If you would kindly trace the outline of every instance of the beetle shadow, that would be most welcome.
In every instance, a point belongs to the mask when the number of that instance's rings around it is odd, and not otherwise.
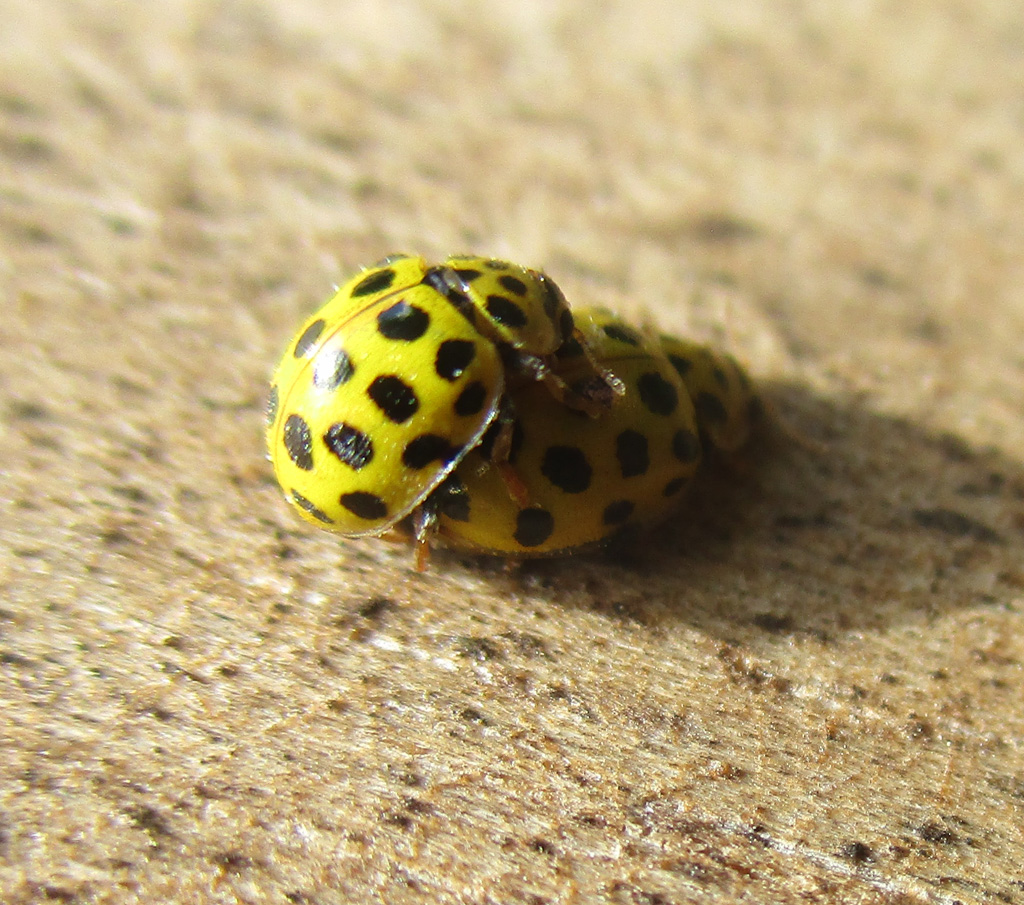
[[[924,621],[956,607],[1009,605],[1024,590],[1024,466],[995,449],[974,447],[955,435],[930,431],[910,421],[872,412],[858,400],[827,401],[796,385],[779,383],[764,388],[780,418],[736,463],[713,463],[699,474],[688,501],[673,520],[633,542],[583,556],[523,563],[519,581],[556,599],[592,600],[595,607],[644,619],[655,611],[722,635],[744,623],[775,632],[821,634]]]

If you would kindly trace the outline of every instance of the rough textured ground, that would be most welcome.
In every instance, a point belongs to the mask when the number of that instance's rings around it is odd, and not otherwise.
[[[434,2],[6,0],[0,39],[0,539],[0,901],[25,902],[568,903],[803,902],[1024,903],[1024,113],[1024,14],[1015,0],[837,2]],[[752,367],[790,427],[828,449],[765,442],[738,471],[709,476],[684,514],[631,561],[583,557],[506,571],[500,563],[440,554],[428,575],[412,573],[408,552],[370,540],[346,543],[302,525],[280,499],[262,455],[261,416],[267,375],[296,324],[354,268],[400,248],[432,256],[470,249],[548,268],[572,300],[600,302],[727,345]]]

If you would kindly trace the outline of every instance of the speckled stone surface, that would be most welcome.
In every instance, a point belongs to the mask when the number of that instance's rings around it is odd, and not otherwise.
[[[696,902],[1024,903],[1024,125],[1024,13],[1016,2],[761,3],[661,2],[263,2],[7,0],[0,38],[0,288],[0,898],[3,902],[680,903]],[[730,347],[766,388],[785,429],[701,482],[681,515],[628,557],[588,556],[517,567],[440,552],[419,576],[406,549],[372,540],[343,541],[302,524],[281,499],[263,455],[261,424],[267,376],[296,325],[353,269],[391,251],[488,253],[549,270],[572,301],[601,304]]]

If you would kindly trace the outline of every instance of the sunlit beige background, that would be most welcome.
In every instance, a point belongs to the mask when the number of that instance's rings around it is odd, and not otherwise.
[[[241,902],[346,903],[1024,902],[1024,11],[1015,0],[851,2],[443,2],[3,0],[0,57],[0,898],[4,903]],[[628,560],[577,558],[506,571],[502,563],[439,554],[430,573],[415,575],[406,549],[318,534],[286,509],[263,457],[261,423],[266,377],[297,323],[353,269],[390,251],[490,253],[549,270],[572,300],[598,302],[726,346],[747,362],[802,445],[778,435],[729,471],[708,476],[685,512]]]

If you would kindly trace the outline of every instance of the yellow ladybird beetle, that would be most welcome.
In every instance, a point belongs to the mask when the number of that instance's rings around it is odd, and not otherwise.
[[[404,526],[422,541],[434,534],[453,546],[518,557],[556,554],[600,543],[628,527],[650,526],[675,510],[699,467],[704,444],[729,455],[745,444],[761,415],[761,404],[747,376],[732,357],[691,341],[639,332],[604,309],[576,309],[574,319],[600,363],[621,380],[625,390],[605,414],[593,419],[570,410],[533,384],[514,380],[506,392],[514,419],[511,443],[504,457],[527,491],[524,502],[512,497],[499,471],[493,467],[494,450],[487,434],[421,506],[419,524]],[[578,345],[570,341],[558,352],[558,373],[568,384],[591,377]]]
[[[414,537],[420,569],[434,537],[456,547],[516,557],[559,554],[604,541],[628,526],[653,523],[674,509],[700,464],[704,443],[732,453],[746,441],[760,403],[745,373],[732,358],[691,342],[635,329],[602,309],[581,309],[574,315],[554,282],[543,273],[494,259],[460,256],[434,266],[417,257],[394,254],[353,278],[301,327],[273,376],[267,415],[267,441],[275,474],[286,496],[306,519],[348,536],[386,534],[394,530]]]
[[[350,536],[382,534],[415,509],[483,436],[500,411],[507,380],[515,377],[539,384],[564,407],[595,415],[610,407],[621,387],[612,375],[589,363],[591,380],[579,391],[569,388],[555,371],[555,353],[569,340],[580,344],[594,361],[559,289],[547,276],[510,263],[478,257],[453,257],[434,267],[419,257],[392,255],[350,280],[300,328],[274,374],[267,413],[267,442],[276,477],[291,502],[311,521]],[[504,471],[515,491],[514,476]]]

